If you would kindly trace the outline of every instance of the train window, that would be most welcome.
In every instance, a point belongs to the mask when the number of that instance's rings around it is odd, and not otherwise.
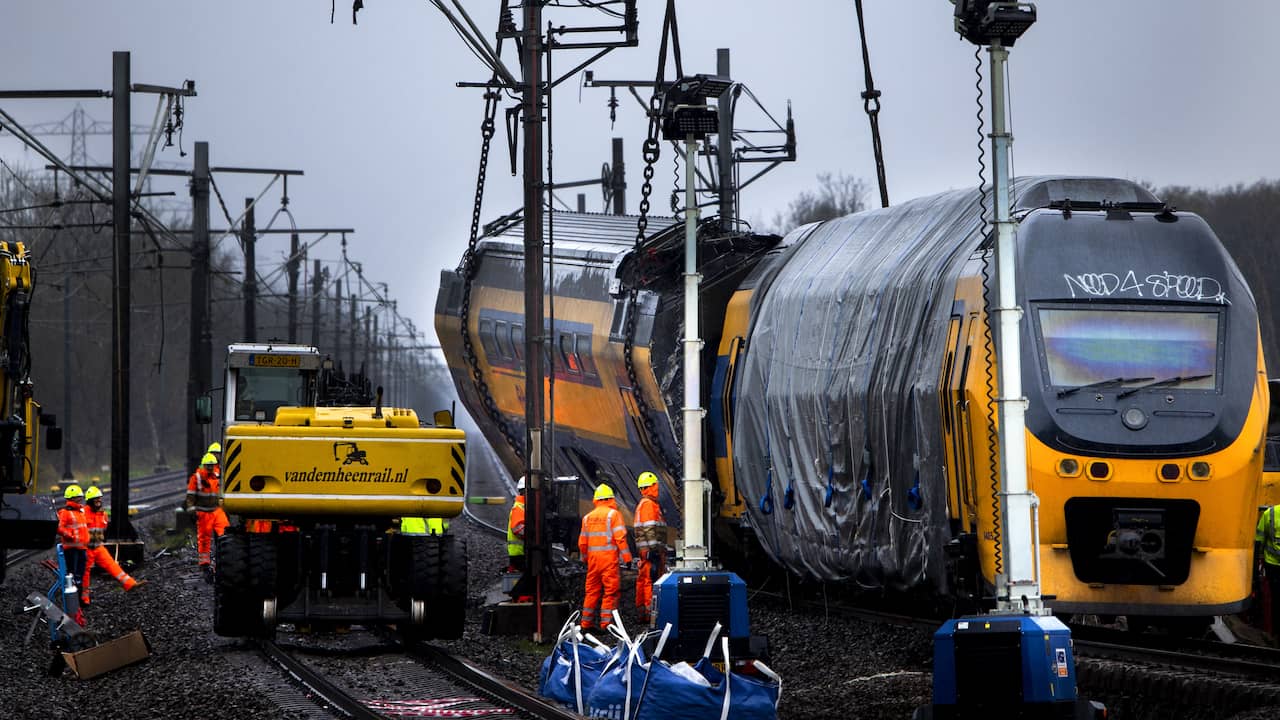
[[[524,345],[525,341],[524,334],[524,329],[522,325],[513,323],[510,329],[514,360],[522,361],[524,356]]]
[[[513,359],[514,357],[510,347],[509,324],[504,321],[495,321],[495,342],[499,357],[503,359]]]
[[[1051,384],[1058,387],[1075,387],[1121,378],[1132,379],[1114,387],[1145,385],[1153,381],[1162,381],[1170,389],[1212,390],[1216,387],[1219,323],[1217,311],[1143,311],[1114,308],[1041,308],[1038,312],[1041,339]],[[1168,384],[1171,379],[1182,379],[1175,384]]]
[[[596,376],[596,371],[592,355],[592,338],[589,334],[574,333],[575,353],[578,358],[583,374],[589,376]]]
[[[1274,437],[1268,437],[1265,446],[1264,461],[1263,468],[1264,472],[1275,472],[1280,471],[1280,438]]]
[[[558,336],[558,342],[559,354],[566,370],[570,374],[582,374],[581,362],[574,349],[574,334],[562,332]]]
[[[493,320],[481,318],[478,323],[478,333],[480,337],[481,343],[488,359],[492,359],[498,357],[498,355],[494,333]]]
[[[625,341],[625,334],[628,311],[630,304],[625,297],[614,301],[613,314],[610,332],[610,340],[620,342]]]

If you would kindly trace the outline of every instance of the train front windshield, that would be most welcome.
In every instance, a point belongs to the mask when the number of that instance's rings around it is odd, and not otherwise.
[[[296,369],[246,367],[238,369],[235,387],[234,408],[234,419],[240,421],[274,422],[277,408],[284,406],[295,406],[304,404],[305,380],[303,373]]]
[[[1220,316],[1217,311],[1152,311],[1094,307],[1087,309],[1039,308],[1038,315],[1042,345],[1051,384],[1057,387],[1075,387],[1125,379],[1114,386],[1140,386],[1151,382],[1183,378],[1176,386],[1183,389],[1213,390],[1217,385],[1217,355]]]

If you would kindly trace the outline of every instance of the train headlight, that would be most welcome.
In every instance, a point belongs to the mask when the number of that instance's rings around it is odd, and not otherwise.
[[[1130,407],[1123,412],[1121,418],[1124,425],[1131,430],[1138,430],[1146,426],[1148,420],[1147,415],[1143,410],[1137,407]]]
[[[1188,474],[1191,479],[1196,480],[1209,480],[1212,476],[1212,468],[1211,464],[1205,461],[1194,461],[1188,465]]]
[[[1105,481],[1111,479],[1112,469],[1109,463],[1102,461],[1093,461],[1089,463],[1088,472],[1090,479],[1101,481]]]
[[[1062,458],[1057,465],[1057,471],[1060,477],[1078,477],[1081,471],[1080,463],[1075,458]]]

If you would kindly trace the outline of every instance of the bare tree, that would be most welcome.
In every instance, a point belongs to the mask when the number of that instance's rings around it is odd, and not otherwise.
[[[798,226],[836,218],[866,209],[864,197],[867,191],[867,183],[862,179],[841,173],[833,174],[828,172],[817,175],[819,185],[816,189],[803,191],[790,203],[786,211],[775,216],[774,225],[777,230],[784,233]]]

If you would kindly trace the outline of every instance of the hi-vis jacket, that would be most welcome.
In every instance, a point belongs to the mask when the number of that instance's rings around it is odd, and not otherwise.
[[[90,549],[102,546],[105,540],[105,530],[108,525],[108,514],[104,511],[96,511],[90,506],[86,506],[84,510],[87,521],[88,530],[89,534],[88,545]]]
[[[1263,558],[1266,564],[1280,567],[1280,504],[1269,508],[1261,514],[1255,533],[1255,542],[1262,545]]]
[[[645,495],[636,506],[634,522],[637,550],[642,559],[647,556],[648,551],[665,548],[666,534],[666,525],[658,501]]]
[[[625,525],[619,512],[611,501],[599,504],[583,518],[578,544],[581,555],[589,564],[604,559],[611,563],[617,563],[619,551],[623,562],[630,562],[632,558],[627,542]]]
[[[82,505],[73,501],[68,501],[65,506],[58,511],[58,533],[60,542],[65,549],[87,549],[90,537],[88,521]]]
[[[198,512],[210,512],[216,510],[219,506],[219,483],[216,475],[200,467],[189,478],[187,493],[187,502],[193,505]]]
[[[524,495],[517,495],[509,515],[507,531],[507,553],[509,557],[521,556],[525,555],[524,546],[525,524],[525,500]]]

